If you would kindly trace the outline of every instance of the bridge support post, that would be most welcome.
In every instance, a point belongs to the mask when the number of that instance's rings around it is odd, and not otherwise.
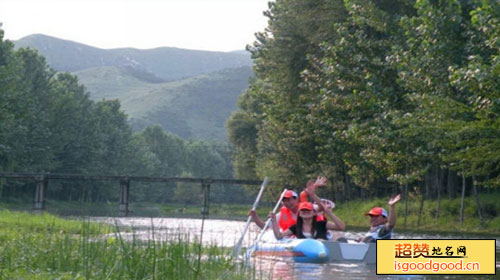
[[[35,193],[34,208],[33,208],[35,212],[39,212],[43,211],[45,207],[44,202],[44,194],[48,181],[43,175],[40,175],[35,177],[36,187]]]
[[[130,180],[127,178],[120,180],[120,197],[119,214],[124,217],[128,215],[129,192],[130,184]]]
[[[205,181],[203,182],[202,183],[202,190],[204,199],[203,204],[201,211],[201,213],[203,217],[204,220],[206,216],[207,218],[209,214],[210,195],[210,182]]]

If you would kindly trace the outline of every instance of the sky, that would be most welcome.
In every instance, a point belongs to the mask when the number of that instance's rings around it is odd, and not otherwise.
[[[16,40],[31,34],[42,34],[73,41],[104,49],[126,47],[145,49],[160,47],[175,47],[188,49],[218,51],[228,51],[241,50],[254,41],[256,32],[264,31],[268,20],[263,14],[269,0],[0,0],[0,22],[5,33],[3,39]]]

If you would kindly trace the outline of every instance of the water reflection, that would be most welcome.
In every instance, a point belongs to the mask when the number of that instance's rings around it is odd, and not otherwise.
[[[198,219],[160,218],[144,218],[132,217],[128,218],[102,217],[94,217],[89,220],[102,222],[117,226],[120,228],[129,228],[133,230],[129,232],[121,232],[121,236],[126,239],[144,240],[145,241],[153,239],[160,241],[175,238],[180,235],[187,237],[191,240],[202,240],[203,244],[209,245],[214,244],[225,247],[230,247],[234,246],[240,237],[246,223],[237,221],[221,220],[214,219],[212,220],[205,220],[204,224],[203,237],[201,234],[202,220]],[[244,239],[243,246],[247,247],[251,245],[259,233],[259,229],[252,223]]]
[[[356,263],[340,263],[318,264],[296,263],[290,260],[261,258],[251,259],[256,271],[256,279],[305,279],[372,280],[400,280],[404,279],[421,280],[447,279],[451,280],[472,279],[500,279],[500,237],[496,237],[496,248],[497,260],[496,267],[497,275],[408,275],[394,276],[376,275],[376,266]],[[125,218],[106,218],[98,217],[91,220],[107,223],[121,227],[133,228],[132,232],[121,232],[121,236],[126,239],[166,241],[176,237],[180,234],[193,240],[200,240],[202,221],[198,219],[158,218],[139,218],[135,217]],[[202,240],[204,244],[215,244],[226,247],[232,247],[238,240],[245,226],[245,222],[211,219],[205,220]],[[395,232],[395,238],[402,239],[480,239],[485,237],[461,234],[413,234],[409,233],[399,234]],[[253,223],[249,229],[244,239],[243,246],[247,247],[252,245],[260,231]],[[344,234],[348,239],[352,239],[363,236],[365,232],[357,231],[349,231],[344,233],[336,233],[337,235]]]
[[[255,260],[255,266],[261,273],[262,279],[291,279],[298,280],[321,279],[352,280],[421,280],[447,279],[451,280],[474,279],[500,279],[500,275],[497,268],[497,275],[389,275],[377,275],[375,265],[357,264],[312,264],[298,263],[270,260]]]
[[[401,280],[406,279],[417,280],[432,279],[427,276],[410,275],[390,276],[376,275],[376,269],[375,265],[357,264],[314,264],[287,262],[268,259],[266,260],[258,259],[254,261],[256,269],[261,272],[260,276],[265,279],[290,279],[299,280],[326,279],[349,280],[389,280],[396,279]]]

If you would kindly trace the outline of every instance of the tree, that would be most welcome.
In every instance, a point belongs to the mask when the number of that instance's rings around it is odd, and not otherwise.
[[[153,173],[157,176],[164,176],[168,177],[179,176],[186,168],[186,149],[184,141],[179,137],[173,134],[171,134],[165,131],[159,126],[155,126],[151,127],[148,127],[139,134],[142,139],[142,143],[155,157],[158,162]]]
[[[468,31],[467,58],[465,62],[457,66],[451,67],[451,84],[463,93],[469,106],[471,117],[464,121],[452,121],[457,129],[453,131],[453,136],[459,139],[452,144],[454,151],[446,159],[454,169],[466,176],[475,176],[481,184],[500,187],[500,182],[498,162],[500,162],[499,139],[500,133],[499,128],[500,98],[500,82],[498,78],[500,74],[500,7],[496,1],[473,1],[473,8],[471,12],[470,27]]]
[[[265,14],[269,19],[269,25],[265,33],[258,34],[256,42],[249,49],[252,53],[255,64],[255,70],[258,81],[253,84],[257,86],[252,89],[252,94],[263,102],[260,111],[245,110],[249,116],[256,114],[262,117],[262,121],[258,123],[258,129],[257,150],[255,162],[256,171],[261,177],[269,175],[275,180],[282,183],[303,184],[305,175],[314,173],[314,163],[316,156],[314,131],[309,127],[309,122],[306,117],[308,110],[308,99],[304,98],[306,91],[301,85],[303,81],[301,75],[310,63],[309,56],[321,50],[321,42],[330,36],[329,29],[331,25],[345,17],[345,10],[341,1],[297,1],[278,1],[270,4],[270,8]]]

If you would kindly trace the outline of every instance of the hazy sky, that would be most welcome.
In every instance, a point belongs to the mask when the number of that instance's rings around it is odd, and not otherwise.
[[[164,46],[203,50],[228,51],[245,49],[246,44],[254,42],[254,32],[263,31],[268,23],[262,13],[267,9],[267,0],[0,0],[0,21],[5,32],[5,39],[15,40],[34,33],[39,33],[70,40],[101,48],[131,47],[144,49]]]

